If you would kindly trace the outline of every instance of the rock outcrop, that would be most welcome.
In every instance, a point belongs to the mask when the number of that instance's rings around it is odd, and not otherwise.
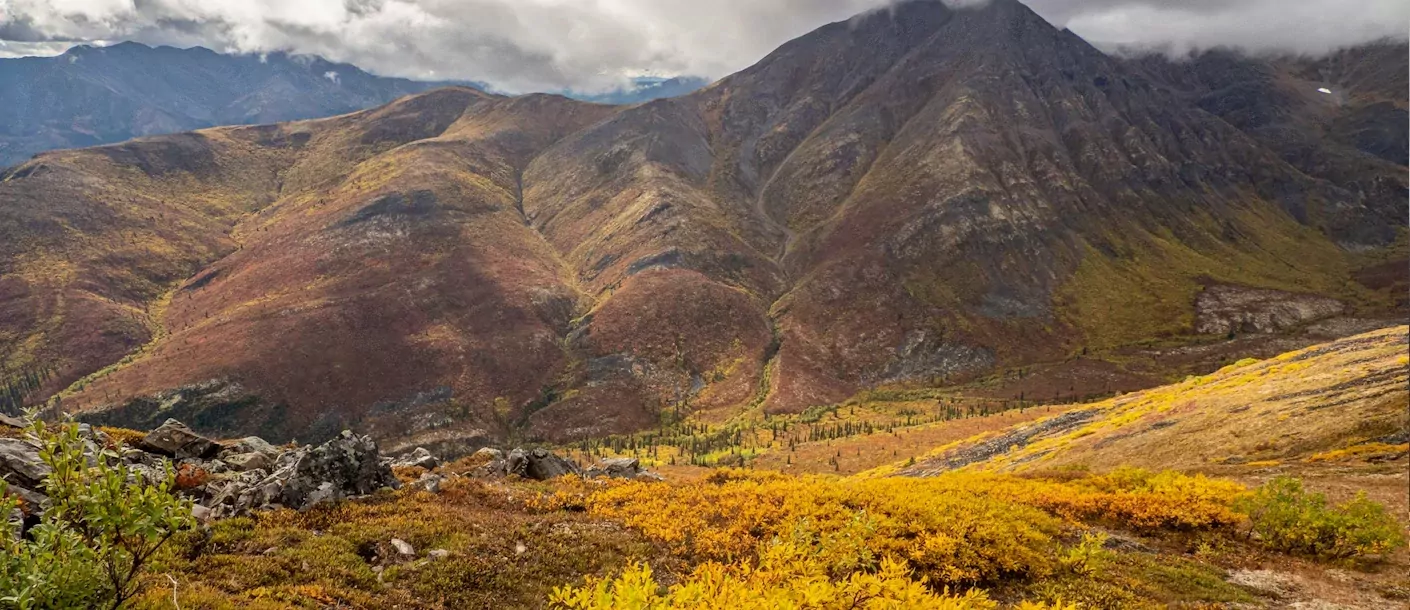
[[[197,434],[184,424],[174,419],[167,419],[165,423],[148,433],[140,443],[140,449],[179,459],[211,457],[221,449],[218,444]]]
[[[642,468],[638,459],[634,458],[615,458],[603,460],[598,464],[590,466],[584,470],[584,476],[591,478],[606,478],[639,479],[661,480],[660,475],[653,473]]]
[[[193,483],[179,491],[197,503],[192,512],[203,520],[236,516],[254,511],[285,507],[304,511],[320,503],[366,496],[384,488],[398,488],[400,484],[372,438],[346,432],[321,445],[282,449],[254,436],[223,444],[202,436],[177,420],[170,419],[132,446],[106,454],[129,471],[131,479],[150,482],[163,480],[172,471],[180,473],[180,479]],[[41,458],[38,446],[29,439],[0,438],[0,476],[9,486],[9,492],[24,500],[26,510],[32,513],[48,501],[41,491],[51,471]],[[85,453],[95,460],[114,444],[105,434],[81,424],[79,435],[86,447]],[[439,479],[422,487],[435,492],[439,487]],[[426,462],[427,455],[415,454],[421,464]]]
[[[1271,333],[1287,330],[1306,323],[1343,314],[1346,308],[1342,302],[1330,298],[1266,289],[1227,285],[1216,285],[1205,288],[1196,299],[1196,332],[1203,334],[1250,333]]]
[[[392,467],[419,467],[429,470],[435,468],[440,465],[440,460],[433,455],[430,451],[422,447],[419,447],[407,454],[396,458],[392,461]]]
[[[49,475],[51,470],[40,457],[38,448],[27,441],[19,439],[0,439],[0,478],[12,485],[36,490]]]
[[[527,451],[521,448],[516,448],[508,453],[504,459],[496,467],[506,475],[510,474],[533,480],[548,480],[572,474],[581,474],[581,469],[574,463],[543,448],[537,448]]]
[[[258,468],[240,472],[237,476],[210,484],[219,487],[208,504],[216,517],[232,516],[266,508],[288,507],[298,510],[306,510],[320,503],[364,496],[383,488],[396,488],[401,485],[392,473],[390,466],[383,462],[376,445],[370,438],[345,431],[337,438],[316,447],[303,447],[280,454],[275,461],[272,474]],[[257,453],[240,455],[264,455]]]

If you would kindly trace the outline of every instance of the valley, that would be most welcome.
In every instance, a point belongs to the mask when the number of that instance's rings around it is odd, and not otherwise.
[[[1388,57],[1375,45],[1323,65],[1213,55],[1180,66],[1108,56],[1008,0],[967,11],[923,1],[820,29],[788,44],[750,68],[682,97],[617,108],[545,95],[506,97],[466,88],[439,89],[340,117],[274,125],[217,128],[96,148],[46,153],[7,172],[0,185],[0,343],[7,372],[46,375],[23,401],[133,426],[156,425],[146,404],[165,404],[209,432],[318,440],[351,426],[404,446],[435,444],[454,454],[516,437],[557,443],[650,430],[683,415],[710,424],[826,408],[875,392],[928,390],[1023,402],[1063,402],[1135,390],[1403,320],[1407,238],[1399,218],[1405,185],[1403,162],[1366,143],[1392,132],[1405,104],[1386,98],[1384,79],[1360,68]],[[1336,110],[1290,91],[1333,79],[1356,101]],[[1390,103],[1384,123],[1359,121],[1355,137],[1337,117]],[[170,402],[183,388],[218,387],[201,400]],[[1288,126],[1325,133],[1314,140],[1285,141]]]
[[[1402,39],[1366,40],[1316,56],[1210,47],[1184,54],[1101,49],[1016,0],[904,0],[808,31],[717,81],[635,77],[638,88],[578,97],[388,79],[298,53],[229,55],[128,43],[75,47],[60,58],[3,60],[1,100],[0,192],[0,608],[235,609],[389,608],[1118,610],[1167,608],[1377,610],[1410,602],[1410,233],[1406,216],[1410,49]],[[545,47],[495,61],[547,62],[547,82],[601,68]],[[344,13],[343,25],[387,9],[380,2],[299,8]],[[474,62],[520,49],[497,37],[462,49]],[[265,14],[253,25],[291,36],[304,30]],[[393,21],[434,33],[454,19]],[[680,49],[650,48],[653,62]]]

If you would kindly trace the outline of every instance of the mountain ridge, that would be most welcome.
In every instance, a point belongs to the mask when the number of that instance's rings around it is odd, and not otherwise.
[[[318,56],[283,52],[224,54],[202,47],[179,48],[126,42],[105,46],[78,45],[55,57],[0,58],[0,101],[7,110],[0,113],[0,166],[19,164],[38,152],[121,142],[127,139],[220,126],[270,123],[328,117],[387,104],[403,96],[445,86],[466,86],[483,90],[491,89],[486,83],[462,81],[425,81],[372,75],[351,64],[332,62]],[[630,104],[687,93],[707,84],[702,78],[679,77],[668,79],[634,79],[631,85],[593,94],[563,90],[562,95],[597,103]]]
[[[716,421],[802,411],[881,385],[940,385],[1098,350],[1112,353],[1153,340],[1193,339],[1197,313],[1206,285],[1265,295],[1242,304],[1249,329],[1273,333],[1320,320],[1320,304],[1278,323],[1261,311],[1314,295],[1337,298],[1344,316],[1393,313],[1395,279],[1357,282],[1363,270],[1404,256],[1377,200],[1349,187],[1366,174],[1309,176],[1258,136],[1186,99],[1138,66],[1107,56],[1013,1],[971,10],[918,1],[818,29],[738,73],[690,95],[621,108],[540,95],[508,98],[460,88],[430,91],[373,110],[303,123],[214,129],[90,150],[45,153],[0,181],[0,228],[13,246],[0,250],[9,286],[0,286],[0,322],[12,369],[53,361],[63,370],[44,392],[62,389],[65,406],[138,419],[163,415],[146,396],[217,379],[173,403],[192,424],[233,434],[256,431],[275,439],[326,435],[352,424],[385,438],[470,447],[517,435],[559,441],[648,428],[674,416]]]

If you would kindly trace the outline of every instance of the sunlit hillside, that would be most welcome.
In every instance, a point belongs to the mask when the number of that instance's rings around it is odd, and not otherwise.
[[[186,608],[463,608],[496,607],[611,608],[1277,608],[1290,607],[1389,608],[1410,599],[1403,502],[1384,492],[1406,486],[1406,327],[1379,331],[1258,362],[1242,362],[1210,376],[1088,405],[1033,408],[905,426],[912,439],[988,431],[932,449],[929,456],[849,477],[656,463],[669,475],[665,482],[559,479],[546,483],[484,476],[480,457],[438,467],[447,480],[438,492],[400,491],[297,513],[281,511],[215,522],[206,533],[187,534],[157,559],[139,608]],[[755,465],[774,455],[791,455],[800,469],[822,470],[808,447],[869,448],[897,433],[875,432],[759,449]],[[1134,430],[1149,435],[1143,452],[1120,444]],[[409,482],[423,473],[412,468],[398,473]],[[393,539],[413,547],[409,555],[395,547]],[[1346,491],[1351,488],[1372,490],[1371,498]]]

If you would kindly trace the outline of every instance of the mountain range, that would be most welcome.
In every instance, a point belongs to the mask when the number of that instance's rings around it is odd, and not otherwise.
[[[197,47],[186,49],[126,42],[104,47],[79,45],[59,56],[0,59],[0,135],[0,166],[19,164],[38,152],[119,142],[137,137],[181,132],[221,125],[256,124],[326,117],[382,105],[406,95],[449,85],[462,85],[486,89],[485,83],[428,82],[375,76],[349,64],[331,62],[317,56],[282,53],[228,55]],[[640,77],[624,87],[597,93],[562,92],[571,97],[600,103],[629,104],[687,93],[708,84],[699,77]]]
[[[319,120],[206,129],[94,148],[44,153],[6,172],[0,184],[0,335],[7,370],[46,372],[31,402],[58,395],[61,408],[140,428],[171,415],[213,433],[323,439],[348,425],[415,444],[472,447],[508,437],[565,441],[648,428],[688,415],[707,421],[805,411],[871,390],[954,384],[1063,362],[1095,369],[1093,392],[1123,373],[1124,350],[1205,345],[1241,334],[1286,332],[1329,320],[1349,327],[1404,317],[1407,281],[1405,45],[1372,45],[1318,60],[1208,53],[1186,61],[1108,56],[1013,0],[994,0],[977,9],[918,0],[823,27],[783,46],[753,66],[685,96],[613,107],[544,94],[508,97],[464,87],[435,88],[377,108]]]

